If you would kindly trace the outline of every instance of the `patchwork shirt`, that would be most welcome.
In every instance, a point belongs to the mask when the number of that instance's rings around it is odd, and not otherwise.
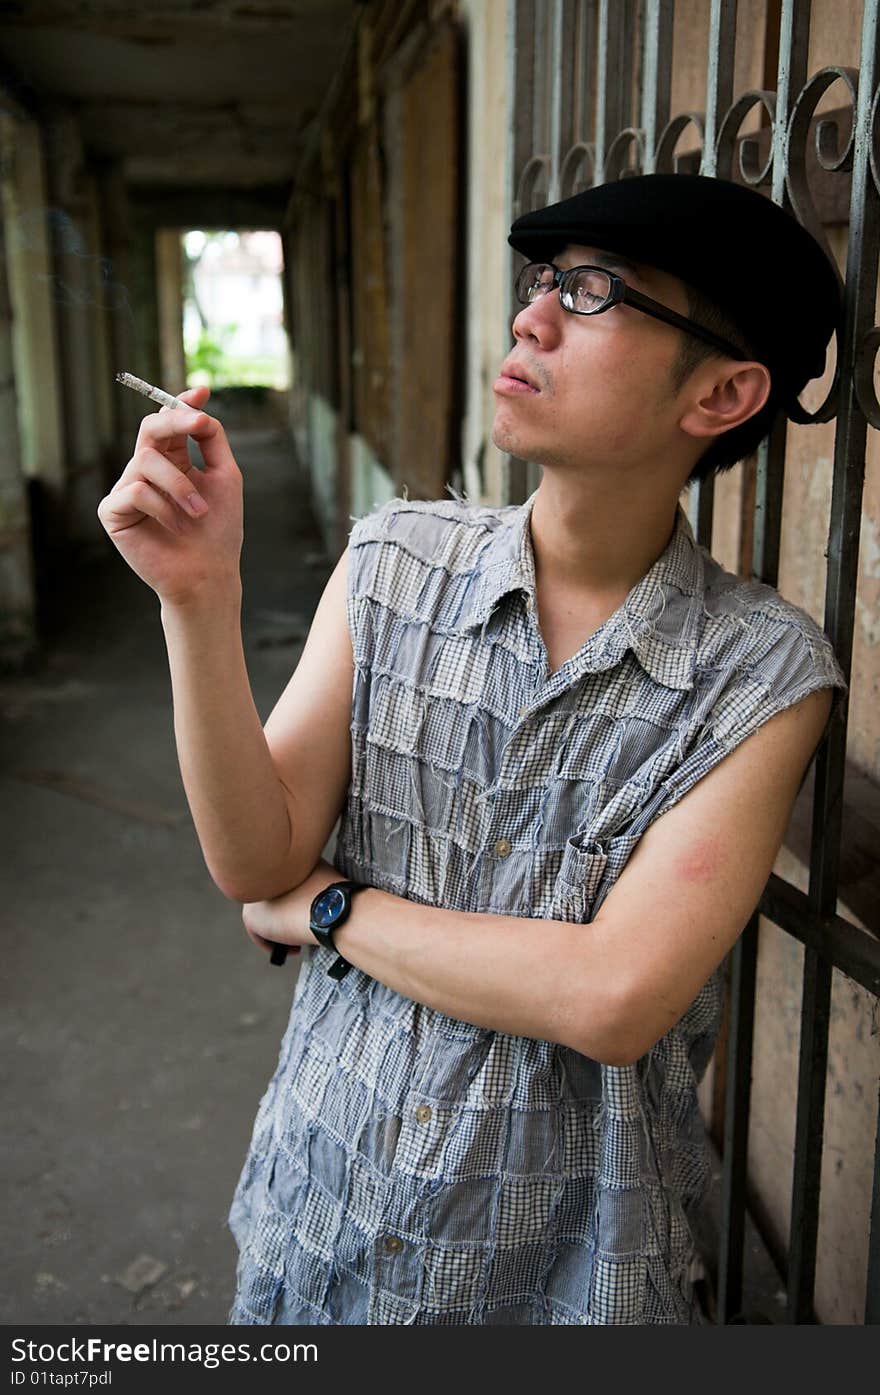
[[[606,1066],[562,1045],[479,1028],[410,1000],[355,967],[338,983],[326,975],[334,955],[319,946],[305,951],[276,1070],[261,1101],[229,1219],[240,1253],[230,1324],[663,1324],[704,1322],[694,1295],[695,1218],[706,1191],[710,1164],[696,1088],[713,1049],[721,1009],[723,966],[716,970],[674,1027],[633,1066]],[[828,640],[810,616],[766,585],[726,572],[696,540],[680,505],[668,546],[618,609],[552,674],[536,618],[535,570],[529,521],[537,490],[522,506],[478,507],[461,496],[431,501],[392,500],[355,522],[350,534],[347,608],[354,658],[351,728],[352,774],[333,861],[343,875],[419,903],[455,910],[590,923],[643,833],[763,722],[818,688],[834,687],[836,717],[846,685]]]

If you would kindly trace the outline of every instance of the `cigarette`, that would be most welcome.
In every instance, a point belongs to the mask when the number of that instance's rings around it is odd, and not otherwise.
[[[140,394],[165,407],[172,408],[188,406],[182,400],[147,382],[127,372],[116,373],[116,381]]]

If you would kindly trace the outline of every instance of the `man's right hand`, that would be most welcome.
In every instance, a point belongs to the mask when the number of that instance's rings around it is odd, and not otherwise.
[[[238,582],[243,532],[242,478],[221,423],[201,410],[209,395],[209,389],[199,386],[179,395],[189,406],[148,414],[141,424],[133,457],[114,486],[100,502],[97,515],[112,541],[136,574],[157,593],[164,605],[177,605]],[[197,442],[205,465],[203,470],[192,467],[187,450],[188,436]]]

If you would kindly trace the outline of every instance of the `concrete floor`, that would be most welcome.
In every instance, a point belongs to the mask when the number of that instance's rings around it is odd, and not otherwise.
[[[7,873],[3,908],[2,1121],[3,1178],[1,1324],[223,1324],[232,1298],[237,1251],[224,1222],[260,1096],[273,1070],[295,983],[296,959],[277,969],[245,937],[238,907],[226,900],[209,879],[189,816],[174,749],[169,679],[156,599],[106,543],[96,518],[96,537],[53,607],[44,660],[36,672],[0,682],[3,738],[1,826]],[[333,560],[325,556],[287,436],[272,427],[238,432],[232,441],[246,481],[244,633],[254,697],[264,721],[292,671]]]

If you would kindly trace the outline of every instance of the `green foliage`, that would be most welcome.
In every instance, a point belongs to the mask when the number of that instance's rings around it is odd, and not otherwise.
[[[195,347],[186,353],[187,382],[190,386],[205,384],[215,389],[234,386],[262,386],[283,388],[287,383],[282,366],[272,357],[248,357],[228,354],[221,343],[209,333],[203,330]]]
[[[187,377],[188,381],[197,373],[199,382],[206,383],[210,386],[220,386],[229,384],[228,364],[224,345],[235,332],[237,325],[231,324],[219,328],[213,335],[206,330],[202,330],[195,347],[186,353]]]

